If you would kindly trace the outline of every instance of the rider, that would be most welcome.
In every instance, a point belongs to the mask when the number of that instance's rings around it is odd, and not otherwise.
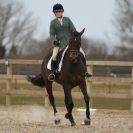
[[[53,12],[56,18],[55,19],[51,21],[50,26],[50,38],[54,45],[53,51],[51,64],[51,68],[52,72],[51,73],[48,77],[49,80],[52,81],[55,79],[55,72],[58,67],[58,64],[56,60],[56,57],[60,48],[64,48],[67,44],[68,41],[70,37],[70,34],[71,32],[76,30],[76,29],[73,24],[71,20],[69,19],[71,18],[65,17],[63,15],[64,9],[62,5],[58,3],[53,6]],[[90,77],[91,76],[87,71],[85,74],[86,77]]]

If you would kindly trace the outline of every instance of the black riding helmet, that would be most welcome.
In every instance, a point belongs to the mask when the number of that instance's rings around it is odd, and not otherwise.
[[[64,13],[64,9],[62,5],[58,3],[54,5],[53,8],[53,12],[55,12],[57,10],[62,10]]]

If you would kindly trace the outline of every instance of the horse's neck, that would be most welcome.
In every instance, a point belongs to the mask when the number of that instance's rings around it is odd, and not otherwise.
[[[77,59],[77,63],[72,63],[67,56],[68,55],[65,55],[64,62],[63,61],[63,66],[67,66],[68,69],[71,70],[77,69],[82,66],[82,62],[80,57]]]

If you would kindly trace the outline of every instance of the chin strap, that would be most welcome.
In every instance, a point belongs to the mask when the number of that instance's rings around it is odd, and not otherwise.
[[[64,17],[62,16],[60,17],[56,17],[60,19]]]

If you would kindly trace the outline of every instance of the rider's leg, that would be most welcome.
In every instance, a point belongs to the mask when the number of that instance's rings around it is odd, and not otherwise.
[[[88,73],[87,68],[85,56],[85,54],[82,48],[80,48],[80,52],[83,54],[82,59],[82,60],[86,67],[85,66],[86,71],[85,69],[86,73],[85,71],[85,77],[87,77],[87,78],[92,76],[92,74]]]
[[[56,61],[56,59],[58,52],[60,48],[61,47],[55,46],[53,49],[52,59],[55,61]]]
[[[85,59],[85,53],[82,48],[80,48],[80,51],[84,56]]]
[[[58,64],[56,60],[57,55],[59,51],[60,47],[56,46],[55,48],[54,46],[52,57],[51,67],[52,71],[53,71],[57,70],[58,66]]]
[[[48,80],[53,81],[55,78],[55,71],[57,70],[58,66],[58,64],[56,60],[57,55],[60,48],[61,47],[55,46],[53,49],[53,51],[51,63],[51,73],[48,77]]]

